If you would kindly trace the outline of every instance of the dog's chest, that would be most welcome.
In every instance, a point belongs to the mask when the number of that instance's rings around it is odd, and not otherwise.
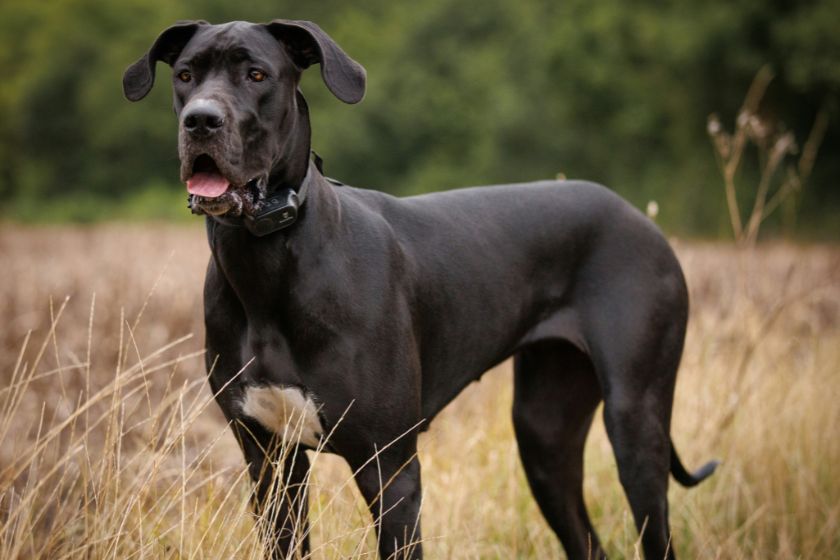
[[[271,385],[246,387],[239,409],[243,415],[257,421],[265,428],[280,437],[285,444],[303,444],[313,448],[317,447],[324,431],[318,413],[318,407],[312,395],[295,386]]]

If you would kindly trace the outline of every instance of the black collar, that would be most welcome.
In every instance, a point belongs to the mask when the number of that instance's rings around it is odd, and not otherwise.
[[[305,177],[297,190],[287,187],[282,188],[268,196],[262,203],[257,213],[253,216],[247,215],[243,217],[208,216],[209,220],[223,225],[235,227],[245,227],[253,236],[261,237],[289,227],[296,222],[300,210],[306,199],[310,184],[318,174],[317,161],[309,163]],[[313,167],[317,168],[313,172]]]

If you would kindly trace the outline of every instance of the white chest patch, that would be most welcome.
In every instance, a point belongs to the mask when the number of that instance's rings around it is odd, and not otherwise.
[[[268,430],[281,437],[284,442],[291,444],[299,443],[316,448],[324,431],[317,413],[318,408],[313,400],[297,387],[269,386],[256,386],[247,388],[240,408],[243,414],[257,421]]]

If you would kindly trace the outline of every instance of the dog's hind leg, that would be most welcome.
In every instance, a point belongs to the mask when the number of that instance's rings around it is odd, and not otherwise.
[[[645,558],[652,560],[675,559],[670,540],[667,495],[670,460],[670,443],[669,432],[670,396],[654,390],[639,388],[637,396],[628,396],[629,388],[619,397],[607,396],[604,409],[604,418],[607,432],[615,453],[620,479],[632,510],[637,528],[640,532]]]
[[[547,521],[559,538],[570,559],[592,559],[604,556],[586,510],[583,495],[583,455],[585,441],[597,406],[601,399],[601,392],[592,364],[586,355],[570,344],[560,341],[535,343],[520,351],[515,358],[515,374],[513,420],[523,466],[533,494]]]
[[[603,336],[593,340],[593,359],[604,389],[604,417],[606,429],[615,454],[619,476],[641,537],[645,558],[649,560],[675,559],[669,526],[667,495],[671,456],[670,423],[677,369],[679,364],[684,334],[684,320],[645,320],[640,313],[638,324],[632,329],[616,320],[611,321]]]

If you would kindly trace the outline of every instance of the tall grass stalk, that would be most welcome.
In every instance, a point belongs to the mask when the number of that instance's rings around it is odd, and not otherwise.
[[[719,117],[715,114],[709,116],[707,129],[723,179],[729,218],[735,239],[739,246],[752,247],[756,243],[761,225],[783,202],[802,190],[810,177],[819,148],[829,123],[827,107],[823,106],[818,112],[808,137],[800,150],[792,132],[785,130],[784,124],[763,116],[760,110],[761,102],[774,76],[769,66],[764,66],[757,73],[746,95],[731,133],[725,130]],[[738,195],[738,174],[749,146],[754,146],[759,166],[759,179],[754,188],[741,184],[741,190],[750,190],[746,195],[752,198],[752,208],[744,221]]]

